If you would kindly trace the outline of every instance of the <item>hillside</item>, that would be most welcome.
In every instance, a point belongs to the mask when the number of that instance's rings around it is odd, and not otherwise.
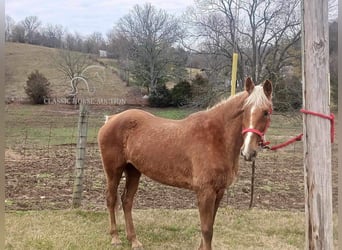
[[[57,53],[57,49],[26,44],[14,43],[5,43],[5,91],[6,99],[13,99],[18,100],[27,98],[24,89],[24,88],[28,75],[35,70],[40,70],[51,83],[52,96],[60,98],[66,96],[70,90],[70,81],[66,80],[64,76],[56,69],[55,60]],[[115,65],[115,61],[110,59],[101,60],[93,57],[94,67],[87,73],[99,76],[96,81],[89,82],[89,87],[93,93],[89,93],[86,88],[85,84],[81,84],[79,91],[80,95],[105,98],[120,98],[125,97],[129,89],[125,85],[118,76],[113,65]],[[102,63],[102,67],[101,69],[100,60]]]

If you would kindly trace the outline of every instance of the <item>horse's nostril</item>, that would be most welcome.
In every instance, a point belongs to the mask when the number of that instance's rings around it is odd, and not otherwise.
[[[251,154],[252,157],[256,157],[257,155],[257,151],[253,150]]]

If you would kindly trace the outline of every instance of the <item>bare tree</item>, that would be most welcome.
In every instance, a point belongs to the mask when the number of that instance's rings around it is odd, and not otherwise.
[[[84,42],[84,52],[87,53],[97,54],[99,51],[99,49],[104,49],[106,48],[106,44],[104,39],[101,33],[99,32],[95,32],[88,36]]]
[[[286,61],[288,57],[293,57],[288,52],[292,46],[300,39],[300,25],[299,0],[282,0],[278,1],[266,0],[249,0],[245,1],[231,0],[206,0],[202,1],[197,1],[196,8],[191,9],[187,15],[189,17],[187,24],[191,24],[191,29],[199,47],[205,50],[210,46],[211,50],[216,50],[215,53],[220,54],[231,60],[232,51],[239,52],[239,66],[240,78],[249,73],[257,82],[267,74],[266,65],[276,65],[272,70],[275,74],[279,74],[282,68],[286,66]]]
[[[7,15],[6,14],[5,21],[5,41],[11,41],[13,33],[13,29],[14,29],[15,22],[13,18]]]
[[[70,84],[71,89],[67,97],[73,100],[77,97],[79,84],[82,83],[85,85],[89,92],[92,92],[91,87],[89,84],[89,76],[85,74],[87,68],[92,65],[92,62],[87,55],[81,53],[68,50],[59,50],[58,54],[54,60],[55,65],[58,71],[62,73],[65,78],[64,80],[71,83]]]
[[[21,23],[25,30],[25,41],[29,43],[33,43],[31,42],[33,41],[35,32],[37,31],[41,24],[41,22],[38,18],[37,16],[29,16],[25,18]]]
[[[146,4],[142,6],[136,5],[129,14],[120,19],[118,23],[118,32],[129,41],[129,58],[134,62],[133,75],[137,82],[144,86],[149,90],[155,90],[158,84],[164,81],[169,77],[168,70],[174,63],[174,57],[170,56],[171,48],[179,39],[182,34],[181,32],[181,28],[177,19],[163,10],[158,10],[150,4]]]
[[[202,66],[211,84],[216,85],[221,82],[226,78],[231,66],[231,60],[233,52],[239,52],[240,56],[242,53],[240,46],[243,48],[242,44],[238,44],[236,40],[235,24],[236,20],[235,2],[231,1],[227,2],[223,9],[216,7],[217,8],[208,7],[214,4],[214,1],[196,1],[196,5],[188,9],[183,18],[185,24],[188,29],[188,34],[183,42],[184,46],[195,54],[199,55],[203,58],[205,58],[205,65]],[[243,76],[243,67],[238,71]],[[220,3],[222,1],[217,1],[216,5]]]
[[[59,25],[47,24],[42,30],[42,39],[41,44],[48,47],[59,48],[63,47],[62,46],[63,36],[65,32],[63,26]]]
[[[107,49],[111,56],[117,59],[119,72],[119,76],[124,82],[125,80],[127,87],[130,83],[130,70],[132,62],[129,57],[131,45],[129,45],[130,42],[126,36],[124,36],[114,28],[109,32],[108,31],[107,38],[108,44]]]
[[[22,24],[18,23],[19,24],[15,24],[12,31],[12,37],[11,41],[15,42],[24,43],[25,41],[25,29]]]
[[[82,51],[83,45],[83,40],[80,34],[76,32],[73,34],[66,32],[65,36],[64,37],[63,45],[64,49],[74,51]]]

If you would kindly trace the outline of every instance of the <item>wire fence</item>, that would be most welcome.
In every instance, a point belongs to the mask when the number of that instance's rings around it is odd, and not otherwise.
[[[6,195],[5,205],[7,210],[66,209],[72,207],[75,176],[76,149],[78,136],[79,109],[51,110],[47,112],[42,107],[41,112],[29,114],[33,110],[7,110],[6,125],[6,140],[5,173]],[[256,175],[255,206],[264,208],[285,209],[289,208],[298,209],[304,209],[304,200],[300,193],[303,189],[302,148],[302,142],[297,142],[277,152],[260,152],[257,161]],[[103,172],[99,150],[97,144],[97,132],[104,122],[104,115],[118,112],[131,107],[119,107],[106,109],[99,107],[91,110],[87,119],[88,124],[87,141],[85,152],[81,207],[82,209],[101,210],[105,209],[105,176]],[[196,208],[196,197],[191,191],[159,185],[146,177],[142,177],[134,206],[140,208]],[[249,203],[249,194],[251,170],[248,162],[241,161],[239,179],[232,187],[228,189],[221,205],[230,205],[236,207],[247,208]],[[273,144],[278,144],[301,132],[301,116],[287,116],[275,114],[271,117],[274,122],[269,129],[267,138]],[[118,188],[122,193],[123,181]]]

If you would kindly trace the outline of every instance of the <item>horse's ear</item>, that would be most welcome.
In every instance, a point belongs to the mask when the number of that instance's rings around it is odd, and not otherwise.
[[[250,77],[247,77],[246,81],[245,82],[245,90],[250,94],[253,90],[255,85],[254,84],[254,83]]]
[[[263,83],[263,88],[264,92],[268,99],[271,99],[272,93],[272,85],[271,81],[267,80]]]

